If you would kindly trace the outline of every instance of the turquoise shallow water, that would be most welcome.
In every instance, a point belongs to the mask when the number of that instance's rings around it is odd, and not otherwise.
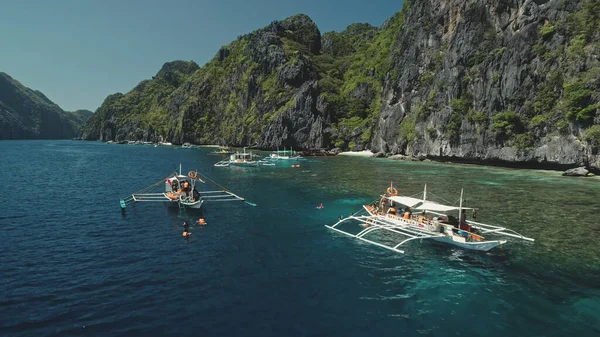
[[[558,173],[435,163],[405,162],[356,157],[313,158],[292,169],[288,165],[260,168],[216,168],[211,165],[221,157],[205,155],[212,149],[182,149],[171,147],[131,146],[69,141],[0,141],[0,175],[5,193],[0,206],[0,336],[383,336],[596,336],[600,334],[600,226],[597,221],[600,180],[564,178]],[[475,253],[436,244],[415,242],[407,246],[404,256],[328,231],[323,225],[334,223],[339,215],[348,215],[383,192],[391,180],[405,194],[419,193],[427,181],[429,192],[454,202],[464,187],[468,205],[478,207],[479,221],[504,225],[537,239],[533,245],[511,241],[502,248],[488,253]],[[206,204],[201,214],[182,214],[164,207],[142,204],[129,208],[124,216],[119,209],[118,199],[166,177],[181,162],[185,170],[197,166],[209,176],[258,205]],[[193,236],[188,240],[181,238],[181,222],[202,215],[210,225],[192,228]]]

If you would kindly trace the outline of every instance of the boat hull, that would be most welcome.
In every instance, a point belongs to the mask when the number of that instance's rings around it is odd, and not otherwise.
[[[200,209],[203,203],[203,200],[198,200],[200,201],[192,202],[182,202],[183,205],[187,208],[196,209]]]
[[[230,166],[248,167],[257,167],[258,165],[258,163],[256,162],[229,162]]]
[[[446,237],[432,238],[431,240],[442,243],[453,245],[464,249],[478,251],[488,251],[507,242],[506,240],[498,240],[475,242],[465,242],[455,241],[453,237]]]
[[[201,208],[203,203],[203,200],[196,202],[171,202],[167,203],[167,207],[175,209],[178,208],[182,209],[183,208],[188,209],[192,209],[197,210]]]

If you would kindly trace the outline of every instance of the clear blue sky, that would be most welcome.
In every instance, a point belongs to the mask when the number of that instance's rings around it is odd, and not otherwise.
[[[94,111],[110,93],[129,91],[142,80],[151,78],[165,62],[176,60],[192,60],[202,65],[210,60],[220,48],[243,34],[265,26],[274,20],[281,20],[298,13],[307,14],[316,22],[321,32],[338,31],[355,22],[366,22],[378,26],[402,8],[403,0],[219,0],[160,0],[0,0],[0,70],[7,73],[27,87],[41,91],[65,110],[88,109]]]

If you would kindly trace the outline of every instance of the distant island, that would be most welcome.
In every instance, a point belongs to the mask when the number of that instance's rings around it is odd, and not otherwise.
[[[90,110],[79,110],[72,112],[64,111],[39,91],[26,87],[6,73],[0,72],[0,140],[19,139],[70,139],[80,136],[82,127],[93,114]]]

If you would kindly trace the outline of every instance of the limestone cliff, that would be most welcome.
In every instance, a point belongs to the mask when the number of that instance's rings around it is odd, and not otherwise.
[[[153,79],[142,82],[129,93],[110,95],[87,125],[84,139],[167,141],[175,143],[214,143],[267,148],[284,147],[338,147],[354,150],[368,149],[378,152],[484,163],[523,164],[545,167],[584,165],[599,168],[600,128],[600,0],[412,0],[380,27],[354,23],[344,31],[321,34],[312,20],[303,14],[295,16],[242,36],[218,51],[213,60],[201,67],[192,62],[179,61],[166,64]]]
[[[86,127],[84,139],[116,140],[135,139],[150,141],[167,140],[176,144],[187,142],[198,143],[216,143],[234,145],[255,145],[261,147],[329,147],[329,133],[330,117],[317,84],[318,77],[313,64],[309,56],[319,54],[321,46],[321,35],[313,21],[305,15],[298,15],[280,22],[276,21],[264,28],[240,37],[230,44],[221,48],[213,59],[201,68],[192,62],[178,61],[165,64],[153,79],[142,82],[129,93],[109,96]]]
[[[413,0],[402,31],[398,36],[397,54],[384,85],[382,108],[372,146],[374,151],[465,160],[475,162],[527,163],[537,166],[566,166],[589,164],[599,168],[597,153],[600,142],[600,61],[600,1],[487,0],[471,1],[449,0]]]

